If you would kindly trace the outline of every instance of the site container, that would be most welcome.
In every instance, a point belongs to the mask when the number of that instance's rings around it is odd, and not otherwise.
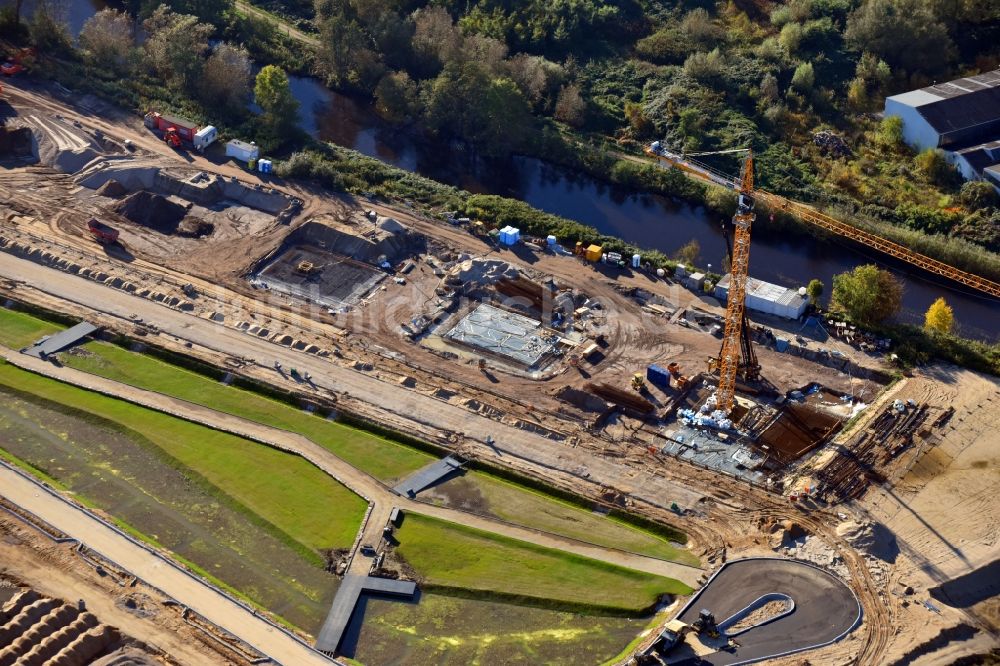
[[[667,369],[657,365],[651,365],[647,367],[646,379],[653,385],[663,388],[669,387],[670,381],[670,375]]]
[[[240,161],[248,163],[252,161],[256,161],[259,157],[259,147],[253,143],[249,143],[236,139],[234,139],[226,143],[226,156],[235,158]]]
[[[217,139],[218,134],[217,129],[213,126],[209,125],[197,131],[194,136],[193,143],[196,150],[203,151]]]
[[[164,132],[171,128],[175,128],[178,135],[183,141],[194,142],[194,137],[199,128],[198,124],[194,122],[178,116],[156,114],[156,128]]]
[[[603,247],[596,245],[590,245],[586,250],[585,256],[588,261],[596,262],[600,260],[603,254]]]

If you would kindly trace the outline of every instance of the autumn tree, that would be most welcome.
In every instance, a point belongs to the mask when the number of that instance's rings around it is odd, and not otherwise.
[[[951,332],[954,321],[953,311],[943,297],[934,301],[928,309],[925,315],[925,330],[938,333],[947,334]]]
[[[903,284],[889,272],[870,264],[856,267],[855,269],[834,276],[833,283],[832,301],[835,306],[849,315],[853,321],[866,326],[878,324],[896,315],[901,307]]]
[[[391,122],[402,122],[410,120],[419,110],[419,96],[417,87],[415,83],[406,72],[391,72],[382,77],[375,89],[375,108],[378,114]]]
[[[255,101],[261,108],[263,112],[263,121],[266,128],[280,143],[281,134],[296,126],[299,103],[292,95],[286,73],[279,67],[272,65],[267,65],[257,74],[254,91]]]
[[[244,107],[250,96],[251,66],[249,54],[245,48],[224,43],[217,46],[204,65],[201,90],[203,98],[209,103],[225,109],[238,110]]]
[[[146,56],[151,66],[175,88],[187,88],[193,86],[200,76],[204,62],[202,57],[209,48],[208,40],[214,31],[214,26],[199,22],[195,15],[178,14],[161,4],[143,24],[148,37],[144,45]]]
[[[79,36],[79,42],[88,60],[97,64],[115,69],[121,68],[127,61],[134,44],[131,15],[111,8],[105,8],[95,14],[84,23]]]
[[[579,127],[583,125],[586,117],[586,104],[582,96],[579,86],[575,84],[567,84],[560,91],[555,105],[554,114],[555,118],[573,127]]]

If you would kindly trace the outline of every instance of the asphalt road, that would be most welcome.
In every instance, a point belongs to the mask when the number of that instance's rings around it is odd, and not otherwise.
[[[15,504],[28,510],[58,530],[82,542],[88,547],[109,558],[128,571],[155,586],[174,599],[241,638],[253,647],[284,666],[330,666],[331,661],[302,642],[276,628],[237,602],[183,571],[160,556],[135,543],[94,516],[7,467],[0,465],[0,494]]]
[[[795,610],[790,614],[763,626],[751,629],[737,636],[740,646],[732,652],[719,652],[702,658],[701,663],[721,666],[763,659],[791,651],[805,649],[832,641],[852,628],[859,617],[861,609],[856,597],[844,582],[827,572],[794,560],[761,559],[732,561],[690,602],[678,618],[687,623],[693,622],[701,609],[709,609],[720,623],[768,592],[785,593],[795,601]],[[685,663],[700,663],[693,660]]]

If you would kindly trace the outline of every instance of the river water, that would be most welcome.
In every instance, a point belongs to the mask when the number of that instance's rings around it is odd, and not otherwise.
[[[345,96],[328,90],[316,79],[292,76],[290,80],[293,93],[300,103],[300,125],[315,137],[342,145],[407,170],[477,193],[492,193],[520,199],[540,209],[596,227],[603,233],[615,235],[642,247],[658,249],[670,255],[694,238],[702,246],[698,264],[720,270],[726,252],[721,227],[722,220],[702,208],[660,196],[623,191],[590,177],[532,158],[516,157],[499,164],[486,164],[457,149],[427,145],[385,125],[370,109]],[[824,282],[829,295],[833,275],[866,263],[878,263],[892,271],[906,283],[900,320],[922,324],[923,313],[936,298],[943,296],[954,309],[957,328],[963,335],[993,341],[1000,339],[1000,301],[840,239],[819,239],[806,233],[769,231],[766,218],[756,223],[750,257],[751,276],[791,287],[803,286],[815,277]],[[106,0],[70,0],[69,22],[75,35],[89,15],[107,4]]]

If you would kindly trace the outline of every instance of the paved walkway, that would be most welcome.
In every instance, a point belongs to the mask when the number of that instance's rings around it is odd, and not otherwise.
[[[431,516],[520,540],[632,569],[676,579],[695,586],[702,573],[701,569],[677,563],[603,547],[453,509],[426,504],[396,495],[389,487],[367,474],[353,467],[323,447],[300,435],[247,420],[181,400],[66,367],[61,367],[0,347],[0,354],[13,364],[63,381],[160,411],[175,415],[300,455],[374,505],[362,533],[362,543],[378,544],[393,507],[397,506],[404,511]],[[364,558],[356,558],[349,571],[356,574],[355,564],[361,565]]]
[[[344,579],[336,595],[329,613],[318,635],[316,642],[316,648],[326,653],[336,653],[361,594],[368,592],[412,598],[416,591],[416,584],[412,582],[349,574]]]
[[[60,531],[79,541],[199,614],[238,637],[257,650],[284,666],[330,666],[330,660],[295,637],[284,632],[236,601],[183,570],[152,550],[139,544],[92,514],[38,483],[5,466],[0,464],[0,492],[7,500],[31,512]]]

